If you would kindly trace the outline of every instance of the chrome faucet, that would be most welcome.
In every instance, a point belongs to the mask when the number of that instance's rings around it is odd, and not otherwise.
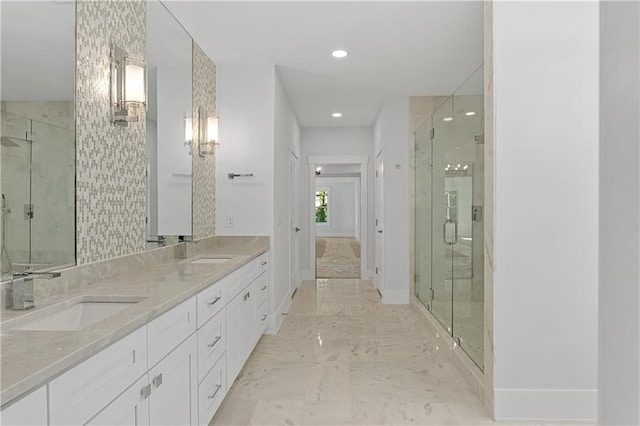
[[[60,272],[37,272],[28,271],[20,273],[14,273],[12,277],[12,285],[13,301],[12,310],[27,310],[35,307],[34,298],[34,285],[33,280],[37,278],[51,279],[62,276]]]

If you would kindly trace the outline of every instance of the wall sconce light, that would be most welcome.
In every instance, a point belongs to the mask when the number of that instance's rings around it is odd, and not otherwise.
[[[192,155],[193,147],[193,119],[190,113],[185,113],[184,124],[185,140],[184,145],[189,148],[189,155]]]
[[[110,77],[111,97],[110,101],[111,105],[111,110],[112,122],[121,126],[127,126],[131,122],[135,122],[139,121],[138,110],[146,107],[146,92],[147,88],[146,63],[144,59],[131,56],[122,49],[112,44],[111,53],[111,73]]]
[[[200,131],[199,155],[202,157],[214,155],[215,146],[220,145],[219,138],[219,117],[215,116],[209,116],[206,110],[202,106],[199,110],[199,117],[200,123],[199,133]]]

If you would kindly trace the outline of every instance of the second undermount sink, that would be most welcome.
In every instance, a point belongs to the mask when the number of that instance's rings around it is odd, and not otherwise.
[[[193,261],[192,264],[220,264],[224,263],[228,261],[233,258],[230,256],[209,256],[207,257],[202,257]]]
[[[134,305],[145,298],[143,297],[101,297],[81,298],[59,307],[53,307],[47,308],[46,312],[38,313],[34,312],[34,318],[26,322],[20,321],[20,325],[8,328],[16,330],[69,331],[80,330],[98,322]]]

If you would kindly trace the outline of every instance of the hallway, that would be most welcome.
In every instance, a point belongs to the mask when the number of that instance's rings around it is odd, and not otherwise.
[[[383,305],[371,281],[319,279],[315,281],[305,281],[298,290],[278,335],[264,335],[258,344],[211,424],[216,425],[315,425],[492,424],[491,420],[479,400],[471,391],[448,357],[448,346],[421,314],[409,305]]]
[[[361,248],[359,242],[354,238],[344,238],[334,237],[328,238],[316,237],[316,278],[361,278]]]

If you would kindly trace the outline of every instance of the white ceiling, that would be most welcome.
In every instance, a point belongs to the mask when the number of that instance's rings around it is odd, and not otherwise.
[[[481,1],[383,1],[379,2],[357,1],[287,1],[283,2],[219,1],[168,1],[164,3],[192,35],[196,41],[217,64],[275,64],[302,127],[372,126],[384,98],[390,96],[449,95],[483,62],[483,5]],[[342,60],[332,58],[331,51],[338,48],[348,50],[349,56]],[[344,113],[341,119],[332,118],[331,113],[337,111]]]
[[[57,0],[31,1],[11,1],[1,0],[0,46],[2,67],[1,76],[1,100],[39,101],[74,100],[75,50],[75,4],[69,1]]]

